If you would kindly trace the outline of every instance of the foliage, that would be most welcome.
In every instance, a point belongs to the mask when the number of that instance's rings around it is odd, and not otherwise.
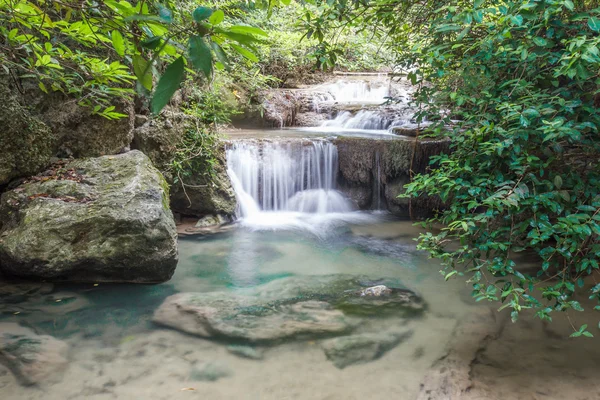
[[[152,95],[151,110],[157,114],[167,103],[184,78],[187,65],[211,80],[213,65],[218,69],[226,68],[228,54],[238,54],[255,61],[254,43],[266,35],[261,29],[244,25],[224,25],[225,16],[223,11],[201,6],[187,11],[182,2],[169,0],[153,3],[142,1],[133,4],[127,1],[108,0],[102,2],[71,0],[58,2],[47,0],[0,0],[0,55],[3,67],[20,78],[37,78],[41,90],[62,92],[76,97],[81,104],[108,118],[122,117],[111,104],[111,99],[133,95],[131,84],[135,81],[137,94]],[[169,63],[162,75],[163,63]]]
[[[177,146],[177,150],[174,155],[172,160],[168,166],[167,170],[173,177],[173,184],[181,184],[184,190],[187,185],[185,182],[192,179],[196,180],[204,178],[208,181],[214,176],[217,162],[218,164],[217,152],[219,144],[218,138],[214,131],[210,129],[197,125],[196,129],[187,129],[181,141]]]
[[[600,144],[599,79],[600,13],[595,2],[563,0],[534,0],[495,2],[485,0],[419,3],[378,0],[369,4],[337,2],[322,13],[324,18],[332,15],[337,24],[374,25],[382,36],[389,35],[401,67],[410,71],[409,76],[419,89],[414,99],[420,110],[418,120],[433,119],[432,136],[450,136],[452,153],[436,157],[429,173],[416,176],[407,187],[408,194],[414,196],[423,193],[440,196],[448,206],[429,222],[443,222],[442,232],[422,234],[419,246],[443,262],[445,278],[465,275],[473,286],[473,297],[504,303],[499,309],[509,308],[514,322],[523,309],[533,309],[539,318],[550,321],[554,311],[582,311],[578,293],[600,301],[599,267],[600,249]],[[528,274],[522,269],[517,255],[535,253],[540,268]],[[573,322],[573,336],[592,336],[586,325],[579,327]],[[324,25],[306,20],[306,26],[314,32],[325,29]]]

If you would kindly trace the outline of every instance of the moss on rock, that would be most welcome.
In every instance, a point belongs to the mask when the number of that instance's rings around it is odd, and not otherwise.
[[[122,155],[76,160],[62,167],[71,174],[45,174],[51,178],[43,178],[26,183],[11,191],[4,193],[0,199],[0,218],[4,221],[0,235],[0,272],[8,276],[59,281],[98,282],[163,282],[171,277],[177,263],[177,238],[174,220],[168,206],[168,195],[163,177],[142,152],[132,151]]]

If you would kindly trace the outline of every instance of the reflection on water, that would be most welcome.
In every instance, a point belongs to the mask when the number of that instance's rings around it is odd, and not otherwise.
[[[444,283],[438,272],[439,266],[415,249],[413,238],[418,230],[406,221],[389,221],[384,215],[362,214],[362,223],[341,222],[321,237],[299,230],[254,230],[241,226],[230,232],[212,237],[190,237],[180,240],[180,263],[172,280],[164,284],[152,286],[132,285],[0,285],[0,322],[16,322],[65,341],[69,347],[67,370],[59,381],[47,383],[41,388],[20,386],[6,368],[0,367],[0,388],[3,399],[167,399],[192,398],[231,399],[361,399],[377,397],[400,399],[416,399],[420,383],[434,363],[445,354],[457,322],[487,305],[475,305],[468,297],[469,288],[460,279]],[[308,281],[333,274],[366,276],[375,284],[379,278],[389,278],[418,293],[427,304],[426,312],[419,318],[390,317],[364,320],[360,328],[373,332],[410,328],[412,336],[374,361],[338,369],[327,359],[318,340],[301,340],[261,347],[262,361],[243,358],[229,351],[226,342],[208,340],[159,327],[152,322],[152,314],[168,296],[179,292],[225,293],[234,295],[254,293],[255,288],[296,277],[308,277]],[[496,388],[508,399],[516,390],[505,369],[523,351],[511,325],[503,330],[509,341],[505,343],[500,339],[486,351],[479,353],[474,371],[481,383],[477,388],[483,398],[495,398]],[[521,367],[536,370],[535,362],[547,362],[554,367],[545,367],[548,374],[570,368],[570,346],[578,354],[583,354],[577,342],[554,338],[524,321],[517,332],[536,344],[540,354],[528,354],[536,360],[529,365],[523,360],[518,361]],[[585,373],[574,373],[588,380],[579,381],[577,394],[586,393],[595,399],[591,377],[600,363],[591,363]],[[554,392],[538,398],[558,399],[577,377],[569,373],[562,385],[553,384]],[[582,342],[590,359],[599,360],[597,342]],[[495,387],[494,375],[502,387]]]

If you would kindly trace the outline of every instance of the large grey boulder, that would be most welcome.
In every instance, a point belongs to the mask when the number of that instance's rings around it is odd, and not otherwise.
[[[30,329],[14,323],[0,323],[0,363],[5,365],[15,376],[22,385],[33,385],[55,380],[60,377],[67,365],[67,354],[68,348],[65,343],[50,336],[44,335],[38,335]]]
[[[100,282],[128,282],[151,283],[167,281],[172,275],[177,263],[176,227],[168,204],[168,187],[163,177],[144,154],[137,150],[119,155],[77,160],[58,166],[2,195],[0,204],[0,272],[8,276],[55,281]]]

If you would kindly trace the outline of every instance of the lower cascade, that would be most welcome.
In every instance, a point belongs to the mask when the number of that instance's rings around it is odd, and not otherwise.
[[[296,141],[283,143],[235,142],[227,151],[227,168],[238,202],[237,216],[243,218],[255,216],[259,213],[270,211],[312,213],[320,214],[349,212],[353,210],[352,203],[336,190],[336,181],[338,170],[338,155],[336,145],[326,141],[314,141],[310,142]]]

